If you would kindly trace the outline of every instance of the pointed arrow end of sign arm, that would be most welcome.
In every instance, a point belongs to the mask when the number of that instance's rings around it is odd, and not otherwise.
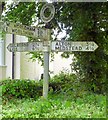
[[[94,51],[99,47],[94,41]]]
[[[10,45],[7,46],[8,51],[10,51]]]
[[[11,49],[11,45],[10,43],[7,47],[8,51],[11,52],[12,52]]]

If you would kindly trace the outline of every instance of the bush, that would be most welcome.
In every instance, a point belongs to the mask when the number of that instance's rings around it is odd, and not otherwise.
[[[19,79],[12,80],[8,79],[10,80],[5,80],[1,82],[2,86],[2,97],[4,97],[10,99],[14,97],[17,98],[34,98],[38,97],[42,95],[43,87],[43,81],[35,82],[37,81],[31,80],[17,80]],[[63,94],[67,97],[71,95],[71,96],[73,95],[76,99],[76,97],[80,97],[84,94],[85,88],[85,86],[81,84],[79,80],[78,80],[76,75],[75,74],[71,74],[63,72],[62,71],[59,75],[55,75],[50,81],[49,86],[49,94]]]
[[[42,95],[42,85],[36,82],[37,81],[29,80],[21,80],[17,79],[13,80],[8,79],[10,80],[5,80],[1,82],[2,92],[2,97],[6,97],[10,99],[11,98],[13,97],[18,98],[26,98],[30,97],[31,98],[35,98],[40,95]]]
[[[53,89],[53,94],[54,92],[63,94],[67,96],[68,96],[72,95],[76,97],[80,97],[84,94],[86,90],[84,85],[80,83],[80,82],[75,74],[71,74],[63,72],[62,72],[58,75],[56,75],[51,79],[49,87]]]

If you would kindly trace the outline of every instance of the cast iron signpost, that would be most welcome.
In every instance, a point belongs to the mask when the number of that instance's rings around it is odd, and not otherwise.
[[[63,52],[78,51],[95,51],[98,47],[98,45],[94,42],[90,41],[92,42],[81,42],[77,41],[79,42],[65,41],[53,41],[51,45],[51,50],[54,51]]]
[[[57,52],[64,52],[79,51],[86,51],[90,52],[95,51],[98,47],[98,45],[94,42],[80,42],[64,41],[53,41],[50,43],[49,41],[46,41],[42,42],[31,42],[15,43],[14,44],[10,43],[7,47],[7,49],[11,52],[26,52],[41,51],[46,52],[46,51],[50,52],[48,51]]]
[[[21,43],[13,43],[15,44],[10,43],[7,47],[7,49],[11,52],[28,52],[41,51],[43,50],[43,46],[42,42],[25,42]]]
[[[23,25],[19,23],[6,22],[3,26],[4,31],[8,33],[13,34],[25,36],[35,38],[44,39],[42,40],[47,40],[49,36],[48,35],[50,34],[50,30],[49,29],[41,28],[30,26]]]
[[[49,51],[50,43],[49,45],[50,40],[50,36],[49,39],[46,39],[48,40],[44,42],[44,72],[43,87],[43,97],[46,98],[48,97],[48,93],[49,83]],[[48,3],[44,5],[41,10],[40,13],[41,20],[45,23],[46,23],[50,22],[53,18],[55,13],[55,9],[53,5],[54,4]],[[46,16],[45,14],[48,9],[50,14],[48,15],[50,16]]]
[[[21,43],[9,44],[7,47],[7,49],[11,52],[25,52],[30,51],[28,52],[37,51],[43,51],[44,55],[44,71],[43,88],[43,97],[46,98],[48,97],[49,77],[49,53],[50,51],[57,52],[55,51],[61,52],[82,51],[86,51],[90,52],[95,51],[98,47],[98,46],[95,42],[87,41],[82,42],[62,41],[50,41],[50,36],[51,34],[49,29],[41,28],[37,28],[29,26],[19,24],[18,22],[17,24],[8,22],[6,24],[5,31],[8,33],[22,35],[31,37],[40,39],[42,41],[40,42],[31,42]],[[49,3],[43,6],[40,13],[40,16],[43,22],[46,23],[50,22],[54,16],[55,12],[55,9],[53,5]],[[47,18],[44,14],[46,9],[49,9],[50,13],[50,14]]]

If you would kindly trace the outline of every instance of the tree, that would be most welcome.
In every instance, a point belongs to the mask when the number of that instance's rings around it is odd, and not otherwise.
[[[108,62],[107,64],[108,56],[108,40],[107,42],[108,36],[108,32],[107,28],[108,28],[107,18],[108,20],[107,3],[91,3],[87,2],[83,3],[78,3],[60,2],[56,2],[52,4],[54,4],[56,11],[55,17],[54,18],[50,23],[51,29],[55,29],[59,32],[56,33],[58,33],[63,30],[67,31],[66,32],[66,37],[65,35],[64,40],[79,41],[93,41],[97,43],[99,47],[95,52],[87,53],[89,52],[74,52],[74,58],[74,62],[72,64],[73,68],[77,73],[77,74],[82,82],[86,83],[89,90],[93,90],[94,92],[103,93],[105,90],[106,73],[108,68]],[[17,5],[13,4],[9,7],[9,11],[6,12],[5,20],[6,19],[11,20],[17,22],[15,21],[19,21],[23,24],[30,25],[38,19],[40,22],[38,25],[43,25],[45,24],[41,22],[40,18],[39,14],[41,8],[44,3],[20,3]],[[41,54],[34,53],[32,54],[36,57],[41,58]],[[69,57],[69,55],[73,53],[64,53],[63,56]]]

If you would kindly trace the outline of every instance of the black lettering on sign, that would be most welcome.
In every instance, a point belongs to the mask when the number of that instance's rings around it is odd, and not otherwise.
[[[67,46],[66,45],[66,50],[69,51],[69,47]]]
[[[70,52],[71,50],[71,46],[69,44],[68,49]]]
[[[32,48],[33,52],[35,49],[35,45],[33,43]]]
[[[71,45],[71,42],[68,42],[68,46],[70,49]]]
[[[20,47],[27,47],[28,45],[28,43],[17,43],[17,46]]]
[[[89,43],[87,42],[86,46],[86,50],[89,50]]]
[[[92,43],[91,46],[91,50],[95,51],[94,50],[94,43]]]
[[[66,41],[64,42],[63,43],[63,50],[70,51],[71,49],[71,43]]]
[[[55,51],[57,48],[57,50],[61,48],[59,42],[56,42],[55,47]]]
[[[71,46],[71,50],[74,50],[74,46]]]
[[[79,51],[83,50],[82,49],[82,46],[79,46]]]
[[[39,49],[39,43],[33,43],[32,46],[32,50],[34,51],[38,49]]]
[[[64,45],[59,47],[62,49],[60,50],[65,50],[66,46]]]
[[[35,32],[35,27],[31,27],[31,30]]]
[[[24,28],[26,30],[32,30],[30,26],[26,26],[26,24]]]
[[[38,28],[38,37],[42,37],[43,35],[43,31],[42,30]]]
[[[13,44],[11,46],[11,50],[10,51],[12,52],[16,52],[17,50],[17,45]]]
[[[75,50],[78,51],[79,49],[79,47],[77,46],[75,46]]]

